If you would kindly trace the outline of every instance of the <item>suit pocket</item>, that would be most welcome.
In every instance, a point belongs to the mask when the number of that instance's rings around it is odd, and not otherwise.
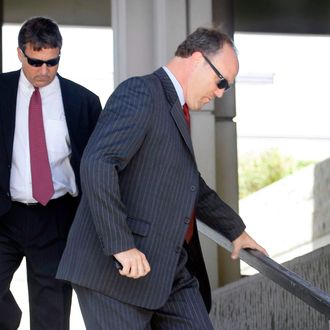
[[[145,220],[129,217],[127,219],[127,223],[133,234],[135,234],[141,236],[147,236],[148,233],[150,228],[150,223]]]

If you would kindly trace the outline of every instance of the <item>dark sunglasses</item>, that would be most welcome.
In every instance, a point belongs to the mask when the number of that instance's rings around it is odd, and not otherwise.
[[[28,57],[22,49],[21,50],[22,52],[27,59],[28,64],[34,67],[40,67],[44,64],[46,64],[47,67],[52,67],[58,65],[58,64],[60,60],[60,54],[58,57],[45,61],[39,59],[35,59]]]
[[[208,63],[216,74],[220,79],[220,80],[217,84],[218,88],[220,89],[224,89],[226,91],[231,87],[228,82],[223,76],[216,68],[208,58],[203,54],[202,54],[207,63]]]

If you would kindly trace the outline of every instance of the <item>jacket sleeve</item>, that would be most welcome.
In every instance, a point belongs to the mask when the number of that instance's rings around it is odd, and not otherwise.
[[[210,188],[209,188],[200,175],[199,184],[199,193],[196,205],[196,214],[197,218],[213,229],[221,233],[225,236],[231,241],[235,240],[239,236],[241,235],[245,228],[245,226],[242,220],[238,214],[218,196],[216,192]]]
[[[135,246],[133,236],[127,224],[126,208],[121,198],[120,187],[120,172],[123,171],[142,144],[147,133],[151,105],[152,100],[149,92],[141,78],[131,78],[120,85],[109,99],[99,118],[98,122],[83,155],[80,168],[83,194],[87,198],[92,215],[93,221],[105,255],[110,255],[133,248]]]

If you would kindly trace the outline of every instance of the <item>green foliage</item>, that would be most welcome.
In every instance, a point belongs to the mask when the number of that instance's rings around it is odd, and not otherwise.
[[[240,199],[245,197],[254,192],[283,178],[304,167],[313,163],[313,161],[299,161],[295,160],[291,157],[285,156],[280,153],[278,149],[270,149],[258,155],[247,155],[240,157],[238,166],[239,178],[239,194]]]

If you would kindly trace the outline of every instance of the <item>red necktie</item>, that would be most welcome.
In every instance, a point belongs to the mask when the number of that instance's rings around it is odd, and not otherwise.
[[[41,99],[39,89],[35,88],[30,100],[29,111],[29,134],[30,156],[32,187],[32,197],[45,206],[54,194],[54,190],[50,166],[48,156],[43,121]]]
[[[188,127],[190,131],[190,115],[188,105],[185,103],[183,106],[183,110],[185,119]]]
[[[189,225],[185,235],[185,240],[188,244],[189,243],[193,235],[194,226],[195,218],[195,211],[193,208],[192,216],[191,214]],[[183,110],[185,119],[188,127],[190,131],[190,116],[189,109],[186,103],[183,106]]]

